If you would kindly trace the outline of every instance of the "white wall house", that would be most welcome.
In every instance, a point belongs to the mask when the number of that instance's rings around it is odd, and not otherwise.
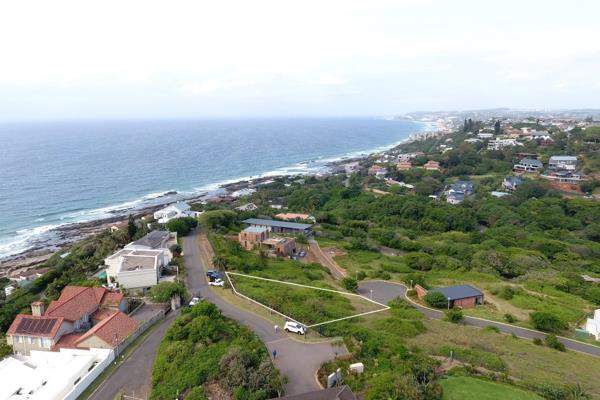
[[[596,309],[594,313],[594,318],[590,319],[587,319],[586,327],[585,330],[590,334],[595,337],[596,340],[600,340],[600,309]]]
[[[554,170],[558,170],[575,171],[578,165],[578,161],[577,157],[573,156],[553,156],[549,158],[548,168]]]
[[[158,223],[166,223],[173,219],[185,217],[196,217],[201,213],[194,211],[192,211],[190,205],[184,202],[177,202],[155,212],[154,215],[154,219],[158,221]]]
[[[121,288],[134,289],[145,288],[153,286],[157,284],[159,280],[163,269],[172,260],[173,256],[169,248],[172,245],[177,243],[177,234],[173,232],[161,231],[153,231],[145,236],[129,244],[104,260],[107,267],[107,283],[117,283]]]

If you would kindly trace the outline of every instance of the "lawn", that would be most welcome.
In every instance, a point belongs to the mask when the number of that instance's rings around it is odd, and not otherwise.
[[[522,400],[541,400],[542,398],[535,394],[512,386],[497,383],[469,377],[450,377],[440,381],[443,388],[443,400],[494,400],[499,399]]]

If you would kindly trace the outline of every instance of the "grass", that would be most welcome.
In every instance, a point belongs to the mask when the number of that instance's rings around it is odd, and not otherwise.
[[[447,322],[434,320],[424,320],[427,332],[411,338],[406,339],[409,346],[423,350],[426,354],[442,356],[449,356],[449,351],[453,350],[456,360],[467,362],[475,366],[495,370],[500,368],[489,368],[502,365],[504,369],[499,371],[505,373],[514,380],[533,385],[541,385],[549,383],[563,384],[580,383],[594,396],[600,397],[600,382],[597,378],[600,374],[600,363],[598,358],[572,351],[561,352],[542,346],[535,345],[529,340],[515,338],[511,336],[473,327],[451,324]]]
[[[501,384],[470,377],[450,377],[441,381],[440,382],[443,388],[443,400],[491,400],[500,399],[523,400],[541,400],[542,398],[535,394],[505,384]]]
[[[280,283],[263,281],[241,276],[230,276],[239,292],[293,318],[306,325],[325,322],[335,319],[346,317],[359,313],[380,309],[382,307],[356,296],[346,296],[342,294],[314,289],[297,287]]]

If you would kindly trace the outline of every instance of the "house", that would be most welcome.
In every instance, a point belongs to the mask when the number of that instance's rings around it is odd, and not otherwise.
[[[487,150],[492,151],[496,151],[501,150],[506,147],[517,146],[523,146],[523,144],[519,142],[518,142],[514,139],[498,139],[494,140],[489,140]]]
[[[455,205],[459,204],[463,202],[465,198],[465,194],[461,192],[453,192],[448,194],[447,193],[446,199],[447,203],[449,203]]]
[[[589,177],[580,172],[573,172],[566,170],[548,170],[543,174],[539,177],[561,183],[578,184],[582,181],[585,181],[589,179]]]
[[[197,217],[200,213],[191,210],[191,206],[184,202],[177,202],[155,212],[154,215],[154,219],[159,223],[163,224],[169,222],[170,220],[185,217]]]
[[[595,337],[596,340],[600,340],[600,309],[596,309],[594,312],[594,317],[590,319],[588,317],[586,324],[585,330],[591,335]]]
[[[529,172],[539,172],[543,167],[543,163],[537,159],[527,158],[523,158],[518,163],[513,166],[513,171],[518,173]]]
[[[124,289],[144,289],[156,285],[159,281],[164,267],[174,258],[168,247],[177,243],[177,234],[173,232],[163,231],[152,231],[143,237],[135,241],[130,243],[120,250],[105,259],[104,262],[107,267],[106,272],[107,284],[117,284]]]
[[[275,255],[283,257],[290,257],[296,253],[296,244],[295,239],[291,238],[273,237],[269,237],[260,244],[271,249]]]
[[[330,388],[313,391],[295,395],[291,395],[277,398],[279,399],[296,400],[357,400],[357,398],[348,386],[344,385]]]
[[[494,133],[481,132],[477,134],[477,137],[481,139],[492,139],[494,137]]]
[[[412,167],[412,163],[409,161],[400,161],[397,165],[397,169],[400,170],[410,170]]]
[[[551,156],[548,165],[548,169],[555,170],[574,171],[577,169],[578,161],[577,157],[571,156]]]
[[[309,214],[301,213],[280,213],[275,215],[275,219],[276,218],[287,221],[309,220],[310,221],[315,222],[315,217]]]
[[[245,204],[235,208],[236,211],[244,212],[249,211],[254,211],[258,209],[258,205],[257,207],[254,203],[248,203],[246,204]]]
[[[511,194],[507,192],[495,191],[493,191],[489,194],[494,197],[500,198],[508,196],[512,195]]]
[[[8,298],[13,293],[16,288],[16,287],[12,285],[9,285],[4,288],[5,297]]]
[[[359,162],[351,162],[344,165],[345,174],[350,175],[359,171],[360,171],[360,166]]]
[[[502,185],[503,188],[507,190],[512,191],[516,190],[523,182],[519,177],[513,176],[508,176],[504,178]]]
[[[255,246],[259,245],[266,240],[269,236],[269,230],[267,227],[251,226],[241,231],[238,236],[238,240],[241,245],[247,250],[252,250]]]
[[[375,173],[375,177],[378,179],[384,179],[388,173],[388,170],[385,168],[381,168]]]
[[[465,143],[475,143],[482,142],[482,140],[478,138],[469,138],[464,140]]]
[[[440,171],[440,163],[436,161],[430,160],[422,166],[426,170],[436,171]]]
[[[385,170],[385,168],[381,166],[377,165],[372,165],[368,170],[368,174],[371,175],[377,175],[380,171]]]
[[[484,300],[484,295],[481,291],[469,285],[460,285],[454,286],[431,289],[429,291],[422,289],[417,291],[419,298],[423,298],[428,292],[438,292],[443,294],[448,301],[448,308],[473,308],[477,305],[483,304]]]
[[[61,348],[89,348],[93,344],[102,348],[114,348],[129,336],[137,327],[137,323],[123,312],[127,310],[127,302],[122,293],[112,292],[100,287],[87,287],[67,286],[63,290],[59,299],[50,303],[46,309],[45,304],[38,301],[31,304],[32,315],[18,314],[8,330],[6,335],[8,344],[12,346],[15,354],[28,355],[33,351],[56,351]],[[107,339],[106,332],[111,332],[111,338]]]
[[[111,350],[103,349],[62,349],[58,352],[38,351],[32,351],[29,356],[11,356],[0,361],[0,374],[2,383],[0,387],[0,399],[21,400],[50,400],[54,399],[75,400],[85,389],[111,362],[114,358],[114,354]]]
[[[23,283],[32,281],[37,278],[40,277],[50,270],[48,268],[41,268],[37,269],[21,270],[10,275],[9,280],[17,282],[21,284]]]
[[[470,181],[463,181],[459,180],[449,186],[450,187],[446,190],[446,194],[455,193],[462,193],[468,196],[474,193],[474,186],[472,182]]]
[[[241,221],[246,224],[251,226],[262,227],[266,227],[270,231],[276,233],[280,233],[301,234],[308,235],[311,233],[311,229],[312,225],[310,224],[292,222],[282,221],[263,219],[252,218]]]

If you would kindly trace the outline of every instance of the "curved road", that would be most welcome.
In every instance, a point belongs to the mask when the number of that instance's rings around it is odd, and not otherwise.
[[[372,290],[373,299],[384,304],[398,297],[404,298],[417,308],[421,313],[430,318],[438,319],[442,319],[445,315],[442,311],[431,309],[415,302],[406,295],[407,291],[407,287],[403,284],[384,281],[362,281],[359,285],[359,293],[367,297],[371,295]],[[531,339],[537,338],[544,339],[546,334],[542,332],[503,323],[469,316],[465,316],[463,322],[467,325],[479,327],[494,326],[504,333],[510,334],[514,334],[522,338]],[[562,337],[557,337],[568,349],[595,356],[600,356],[600,347]]]
[[[268,348],[270,354],[277,349],[277,358],[273,361],[281,374],[288,377],[288,382],[285,386],[286,395],[299,394],[320,388],[315,379],[316,370],[325,362],[332,360],[338,355],[348,353],[344,346],[334,346],[329,343],[310,344],[291,339],[286,333],[281,331],[275,334],[273,323],[257,315],[238,308],[227,302],[213,292],[208,286],[205,274],[206,267],[210,265],[210,255],[206,248],[206,238],[196,230],[186,237],[183,246],[187,276],[188,288],[191,294],[199,295],[218,306],[223,314],[247,326],[258,335]]]

